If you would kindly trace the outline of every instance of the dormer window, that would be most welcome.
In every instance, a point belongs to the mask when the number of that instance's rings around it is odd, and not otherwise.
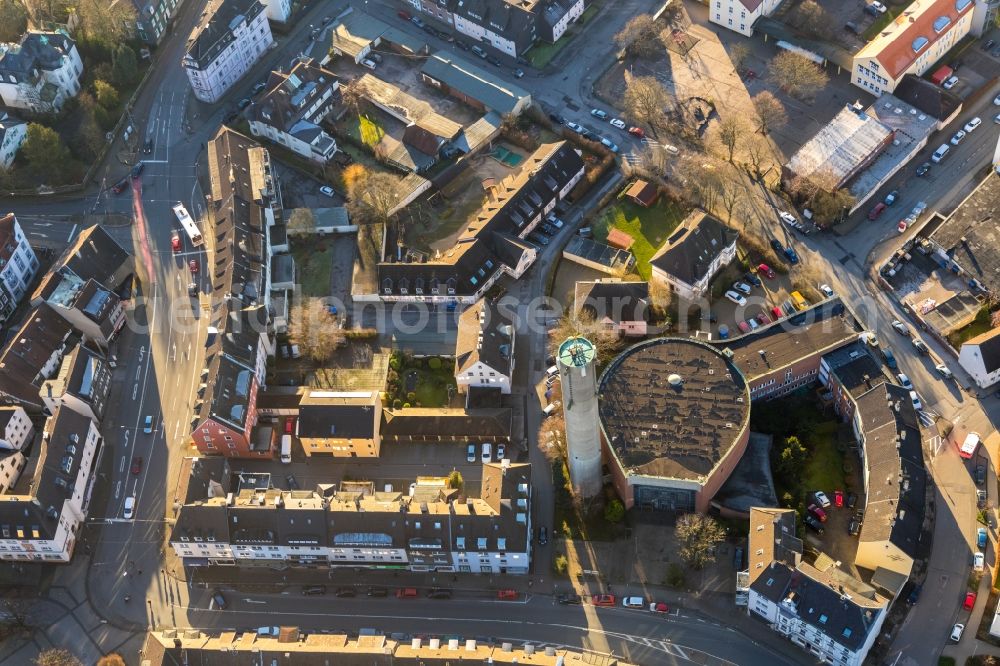
[[[383,282],[383,293],[387,295],[392,294],[392,279],[386,278]]]

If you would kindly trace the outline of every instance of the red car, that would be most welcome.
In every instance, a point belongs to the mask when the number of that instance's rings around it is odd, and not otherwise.
[[[652,602],[649,609],[651,612],[658,613],[669,613],[669,607],[665,603],[661,602]]]
[[[415,598],[419,596],[416,588],[401,588],[396,590],[396,598]]]
[[[775,271],[766,264],[761,263],[758,267],[758,273],[766,275],[767,278],[772,279],[776,277]]]
[[[965,597],[963,605],[963,609],[971,611],[973,609],[977,598],[976,592],[968,592]]]
[[[739,321],[737,325],[740,331],[744,333],[748,333],[750,332],[750,328],[746,321]]]
[[[771,320],[766,313],[762,312],[757,315],[756,319],[759,324],[764,325],[771,323]]]
[[[616,599],[615,595],[605,594],[596,595],[591,598],[592,605],[597,606],[605,606],[612,607],[616,605]]]
[[[138,475],[140,472],[142,467],[143,459],[141,456],[133,457],[131,468],[131,473],[134,475]]]
[[[502,589],[498,591],[497,596],[498,600],[517,600],[518,594],[516,590],[510,589]]]
[[[834,490],[834,504],[837,508],[843,507],[844,502],[844,498],[842,490]]]
[[[644,131],[641,127],[633,126],[628,128],[627,132],[632,135],[638,138],[644,138],[645,136]]]
[[[784,314],[780,307],[775,306],[771,308],[771,312],[774,321],[779,320],[784,317]]]
[[[181,251],[182,247],[181,240],[178,232],[174,231],[171,236],[171,245],[172,251],[177,252]]]
[[[197,259],[191,259],[188,264],[191,273],[196,275],[199,271],[199,263]]]
[[[827,522],[827,515],[825,511],[821,508],[814,504],[810,504],[808,507],[808,511],[818,519],[822,522]]]
[[[284,430],[285,434],[293,434],[295,419],[293,418],[287,418],[285,421],[285,425]]]
[[[887,207],[885,203],[881,202],[871,209],[868,215],[868,219],[873,221],[877,219]]]

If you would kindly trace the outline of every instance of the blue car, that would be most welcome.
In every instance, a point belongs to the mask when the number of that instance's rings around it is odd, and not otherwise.
[[[789,246],[784,249],[784,253],[791,264],[797,264],[799,261],[797,254],[793,248]]]
[[[977,531],[977,547],[981,550],[979,551],[984,551],[987,545],[987,531],[985,527],[980,527]]]

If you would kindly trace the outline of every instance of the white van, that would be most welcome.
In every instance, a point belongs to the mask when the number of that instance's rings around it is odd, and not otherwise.
[[[948,153],[950,150],[950,146],[947,144],[942,144],[933,154],[931,157],[931,160],[936,163],[940,163]]]
[[[291,435],[287,434],[282,435],[281,444],[280,459],[282,463],[287,464],[291,462]]]
[[[363,59],[360,64],[365,67],[371,70],[375,70],[377,65],[373,60],[367,59]]]
[[[549,404],[543,409],[543,413],[546,417],[550,416],[554,412],[556,408],[556,404]]]
[[[547,378],[551,378],[556,376],[559,374],[558,365],[553,365],[546,370],[546,374]]]

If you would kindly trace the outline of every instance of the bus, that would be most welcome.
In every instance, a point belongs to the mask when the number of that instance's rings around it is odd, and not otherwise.
[[[178,203],[173,206],[173,211],[185,232],[189,238],[193,246],[197,247],[204,243],[204,239],[200,231],[195,223],[182,203]]]

